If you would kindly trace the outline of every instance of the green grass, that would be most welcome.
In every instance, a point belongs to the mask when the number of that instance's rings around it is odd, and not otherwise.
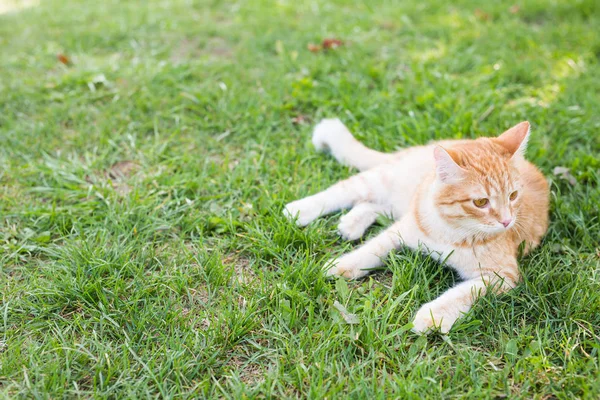
[[[0,15],[0,389],[2,397],[196,398],[200,397],[353,398],[600,398],[600,4],[595,0],[539,0],[511,2],[370,1],[362,5],[344,1],[68,1],[42,0],[39,6]],[[541,247],[521,262],[523,283],[508,295],[484,297],[445,339],[437,335],[420,337],[410,332],[411,317],[419,306],[448,288],[458,278],[425,256],[399,251],[386,262],[389,269],[358,282],[327,281],[319,270],[325,260],[354,246],[336,237],[337,214],[300,230],[281,216],[283,204],[322,189],[353,172],[314,151],[310,142],[311,125],[325,116],[339,116],[368,146],[387,151],[436,139],[492,135],[527,118],[534,127],[528,155],[551,181],[551,226]],[[311,53],[306,46],[328,37],[343,39],[346,45],[329,52]],[[336,299],[361,319],[358,325],[346,325],[333,304]],[[569,167],[577,182],[574,186],[551,172],[555,166]],[[56,59],[63,53],[73,62],[67,67]],[[291,122],[297,115],[307,118],[303,125]]]

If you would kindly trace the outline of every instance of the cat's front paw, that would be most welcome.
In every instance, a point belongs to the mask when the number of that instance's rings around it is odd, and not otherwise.
[[[365,276],[370,272],[368,269],[364,269],[365,264],[361,257],[356,257],[352,252],[337,259],[332,259],[327,262],[324,267],[327,276],[338,276],[350,279],[357,279]]]
[[[346,140],[353,137],[351,134],[343,123],[339,119],[335,118],[336,119],[323,119],[317,124],[313,132],[312,141],[316,149],[320,151],[328,151],[331,147],[331,143],[338,143],[342,140]]]
[[[422,306],[417,312],[414,318],[412,331],[421,334],[427,334],[437,328],[440,332],[445,334],[449,332],[454,323],[460,316],[452,306],[437,303],[433,301]]]
[[[319,217],[320,213],[319,209],[308,199],[302,199],[287,204],[283,211],[284,214],[288,219],[293,220],[297,217],[296,224],[300,226],[306,226],[311,222]]]

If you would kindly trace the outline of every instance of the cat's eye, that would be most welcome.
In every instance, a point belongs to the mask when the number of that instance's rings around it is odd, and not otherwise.
[[[518,191],[515,191],[511,193],[509,197],[510,200],[513,201],[517,198],[518,194]]]
[[[482,208],[488,205],[489,201],[487,198],[483,198],[479,199],[473,200],[474,205],[480,208]]]

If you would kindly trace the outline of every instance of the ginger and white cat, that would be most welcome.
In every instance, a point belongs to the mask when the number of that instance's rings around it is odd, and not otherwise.
[[[451,140],[408,148],[392,154],[381,153],[367,148],[357,141],[339,119],[325,119],[316,126],[312,140],[317,150],[328,150],[340,162],[364,171],[321,192],[286,205],[284,213],[303,227],[320,216],[342,209],[352,209],[339,220],[339,234],[347,240],[357,240],[380,214],[392,215],[396,222],[378,235],[353,251],[327,263],[327,274],[354,279],[367,275],[370,269],[380,266],[391,251],[403,246],[428,252],[456,270],[464,280],[418,310],[413,323],[415,332],[425,333],[436,327],[446,333],[462,314],[468,312],[477,297],[489,290],[501,292],[511,289],[519,280],[517,257],[519,245],[525,242],[525,253],[538,245],[548,226],[549,189],[545,178],[534,165],[525,160],[524,155],[529,135],[529,122],[522,122],[495,138],[481,138],[474,140]]]

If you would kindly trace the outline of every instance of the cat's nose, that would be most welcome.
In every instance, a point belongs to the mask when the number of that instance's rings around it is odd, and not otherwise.
[[[501,221],[502,225],[506,228],[507,227],[511,224],[512,220],[513,219],[508,219]]]

